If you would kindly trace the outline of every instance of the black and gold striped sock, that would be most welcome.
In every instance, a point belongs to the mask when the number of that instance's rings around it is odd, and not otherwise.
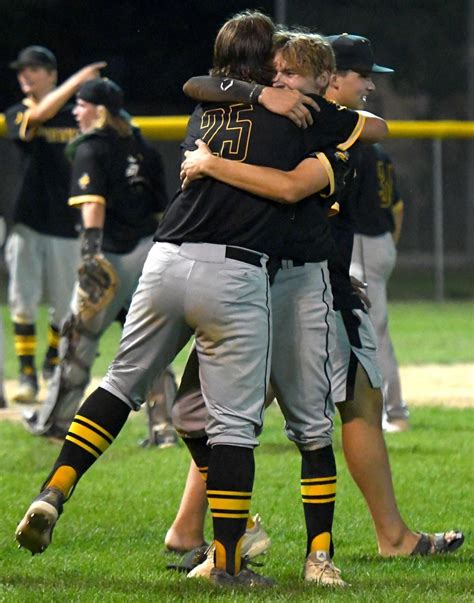
[[[55,325],[51,323],[48,328],[48,348],[46,352],[45,359],[45,363],[51,366],[55,366],[59,363],[58,350],[60,338],[60,333],[59,328]]]
[[[212,449],[209,461],[209,471],[207,485],[207,496],[213,520],[215,551],[215,565],[233,575],[239,573],[241,565],[241,543],[246,527],[250,507],[254,476],[254,462],[253,449],[223,445],[216,445]]]
[[[301,491],[307,531],[307,556],[310,552],[319,551],[326,551],[331,558],[334,552],[332,537],[332,531],[336,494],[336,465],[332,445],[321,449],[312,451],[301,451],[302,458],[301,479]]]
[[[108,448],[113,442],[125,423],[131,410],[123,401],[102,388],[97,388],[84,402],[70,425],[65,441],[55,464],[43,487],[51,486],[57,488],[67,497],[77,482],[81,477]]]
[[[189,450],[198,470],[205,482],[207,481],[208,468],[211,451],[210,447],[207,444],[207,436],[203,436],[198,438],[189,438],[183,437],[182,439]]]
[[[33,376],[36,374],[35,363],[35,357],[37,346],[37,341],[34,324],[26,324],[14,322],[14,342],[15,352],[19,360],[20,366],[20,373],[29,376]]]

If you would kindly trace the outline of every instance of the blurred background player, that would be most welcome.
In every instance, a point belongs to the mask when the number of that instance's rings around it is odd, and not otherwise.
[[[6,259],[9,272],[8,298],[14,327],[15,347],[20,369],[19,386],[12,400],[23,403],[34,403],[39,389],[35,360],[37,341],[35,325],[38,307],[44,295],[50,306],[50,320],[48,332],[48,347],[43,364],[43,378],[50,379],[58,360],[59,329],[68,311],[79,255],[77,216],[67,203],[70,174],[70,167],[64,153],[65,146],[77,133],[76,125],[69,106],[64,106],[64,102],[51,103],[45,111],[42,101],[54,92],[57,79],[57,63],[52,51],[40,46],[29,46],[21,51],[10,67],[16,70],[19,84],[25,96],[22,102],[10,107],[6,112],[8,135],[21,149],[23,178],[13,210],[14,225],[6,245]],[[80,73],[83,80],[96,75],[97,65],[91,65]]]
[[[64,328],[60,351],[60,363],[49,385],[47,399],[40,410],[25,414],[26,426],[33,434],[64,438],[83,397],[85,389],[90,379],[90,370],[97,353],[100,337],[117,317],[124,318],[152,241],[152,235],[158,226],[158,216],[165,208],[167,197],[161,155],[144,141],[139,130],[130,124],[129,117],[123,110],[123,93],[119,86],[107,79],[96,78],[84,83],[79,89],[73,113],[82,134],[67,147],[67,152],[72,161],[72,175],[69,205],[80,209],[82,218],[81,247],[81,262],[70,314]],[[174,444],[175,435],[170,425],[169,409],[176,391],[172,369],[167,369],[162,377],[156,382],[150,395],[150,410],[154,418],[149,443],[162,446]],[[70,96],[76,89],[75,83],[68,80],[58,89],[61,96]],[[93,304],[97,283],[99,301],[102,290],[110,294],[100,307],[89,308]],[[104,269],[111,268],[110,276]]]
[[[3,319],[4,318],[0,317],[0,409],[3,409],[7,407],[7,401],[5,396],[4,383],[4,369],[5,357],[4,334],[4,324]],[[0,253],[3,253],[3,247],[5,243],[6,234],[7,230],[6,221],[3,215],[0,215]]]

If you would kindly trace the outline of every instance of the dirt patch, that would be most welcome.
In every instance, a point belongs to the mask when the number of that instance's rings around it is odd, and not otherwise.
[[[417,366],[403,366],[400,371],[403,396],[409,405],[440,405],[463,408],[474,407],[474,364],[465,364],[443,365],[430,364]]]
[[[461,408],[474,408],[474,364],[436,365],[425,365],[401,366],[401,378],[403,395],[409,406],[424,405],[438,405]],[[22,411],[26,406],[11,403],[7,409],[0,410],[0,419],[20,420]],[[5,386],[7,399],[11,399],[12,395],[15,390],[16,384],[14,380],[8,380]],[[88,389],[88,393],[97,387],[100,379],[94,379]],[[46,392],[43,386],[40,392],[39,400],[43,400]]]

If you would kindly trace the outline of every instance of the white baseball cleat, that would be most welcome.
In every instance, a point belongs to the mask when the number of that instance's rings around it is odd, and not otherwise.
[[[304,567],[304,577],[305,581],[316,582],[318,585],[336,587],[345,587],[349,585],[340,577],[341,571],[335,567],[329,555],[324,551],[317,551],[310,553],[306,559]]]
[[[252,517],[253,527],[247,528],[242,541],[241,550],[241,554],[242,558],[249,560],[266,553],[271,543],[271,539],[263,528],[260,515],[257,514]],[[214,556],[215,548],[212,543],[207,552],[205,560],[190,571],[186,576],[190,578],[200,577],[210,579],[211,570],[214,568]]]

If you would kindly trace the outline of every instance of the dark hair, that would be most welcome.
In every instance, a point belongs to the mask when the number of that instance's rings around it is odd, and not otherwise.
[[[213,68],[210,73],[214,76],[220,76],[233,77],[244,80],[264,84],[270,84],[274,74],[273,63],[273,37],[275,30],[275,25],[269,17],[258,11],[244,11],[231,18],[222,26],[217,35],[214,46]]]

